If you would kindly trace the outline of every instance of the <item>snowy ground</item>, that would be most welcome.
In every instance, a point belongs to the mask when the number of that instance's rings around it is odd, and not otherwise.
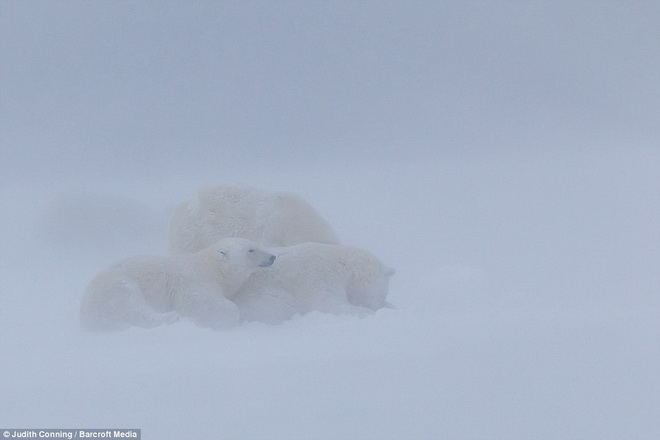
[[[560,162],[536,157],[414,163],[373,163],[370,167],[354,166],[322,182],[315,178],[322,168],[278,175],[263,168],[227,177],[259,186],[296,191],[313,203],[334,226],[344,242],[367,247],[397,269],[389,299],[398,307],[364,318],[311,314],[275,327],[254,323],[226,332],[206,331],[184,322],[161,328],[99,335],[83,333],[77,326],[78,302],[86,283],[104,266],[127,255],[164,252],[167,215],[176,202],[213,177],[200,175],[175,185],[122,182],[87,186],[85,197],[64,188],[33,186],[3,187],[1,308],[0,423],[5,427],[139,427],[145,439],[210,438],[283,439],[400,438],[511,439],[653,439],[660,430],[660,380],[659,219],[657,153],[565,155]]]

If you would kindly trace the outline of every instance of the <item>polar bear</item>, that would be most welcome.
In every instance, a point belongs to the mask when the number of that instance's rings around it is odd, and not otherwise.
[[[169,227],[169,251],[173,254],[198,251],[225,237],[240,237],[252,240],[264,246],[288,246],[308,241],[332,244],[338,244],[339,240],[327,222],[303,199],[293,194],[264,191],[244,185],[225,184],[200,188],[190,200],[181,203],[171,216]]]
[[[270,324],[278,324],[296,315],[315,311],[337,314],[347,313],[363,316],[386,306],[390,278],[394,270],[384,264],[372,254],[362,249],[350,246],[332,245],[317,243],[305,243],[284,248],[270,249],[277,257],[276,263],[267,269],[254,273],[243,285],[233,300],[239,308],[242,321],[258,321]]]
[[[239,312],[234,303],[227,299],[233,296],[248,277],[260,268],[270,266],[276,258],[273,254],[262,249],[256,243],[240,238],[227,238],[210,247],[195,253],[169,257],[150,256],[129,258],[102,271],[89,284],[81,301],[80,310],[81,326],[86,329],[96,331],[124,329],[133,326],[149,328],[172,322],[182,316],[192,318],[197,325],[217,329],[235,326],[239,321]]]

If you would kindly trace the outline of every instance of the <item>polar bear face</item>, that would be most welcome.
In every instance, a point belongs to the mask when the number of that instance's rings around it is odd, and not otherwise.
[[[218,242],[216,246],[216,255],[221,261],[226,262],[229,266],[244,269],[260,267],[267,267],[273,264],[276,257],[271,253],[264,250],[255,243],[249,240],[240,238],[226,238]]]
[[[219,241],[213,246],[201,252],[204,256],[204,260],[211,259],[211,264],[215,273],[213,276],[217,278],[222,286],[222,290],[227,298],[231,298],[235,295],[242,284],[255,272],[259,270],[272,265],[276,257],[272,254],[255,243],[246,239],[233,237],[235,238],[226,238]]]
[[[394,274],[395,270],[385,266],[381,266],[372,272],[362,273],[361,276],[356,276],[349,285],[347,291],[347,295],[350,302],[355,305],[366,307],[370,309],[375,310],[385,307],[387,298],[389,291],[389,284],[391,276]]]

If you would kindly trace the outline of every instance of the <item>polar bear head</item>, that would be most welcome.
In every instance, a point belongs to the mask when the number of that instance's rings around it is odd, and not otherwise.
[[[374,257],[370,257],[360,270],[354,273],[348,286],[347,295],[350,302],[355,305],[366,307],[373,310],[377,310],[387,306],[386,300],[389,293],[389,284],[391,276],[395,273],[395,270],[383,264]]]
[[[254,242],[241,238],[234,237],[223,239],[200,253],[205,254],[205,258],[211,258],[214,269],[218,274],[226,297],[231,298],[249,277],[253,273],[261,268],[271,266],[275,260],[276,256],[264,249]]]
[[[261,267],[266,267],[272,265],[276,257],[271,253],[264,250],[256,243],[246,239],[234,237],[235,238],[226,238],[219,241],[215,247],[215,251],[219,259],[237,267],[248,267],[252,266]]]

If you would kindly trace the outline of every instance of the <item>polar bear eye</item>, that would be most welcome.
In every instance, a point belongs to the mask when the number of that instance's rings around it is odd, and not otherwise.
[[[256,251],[254,249],[250,249],[249,248],[248,252],[252,253]]]
[[[227,252],[222,250],[218,250],[218,255],[222,257],[226,257],[227,256]]]

